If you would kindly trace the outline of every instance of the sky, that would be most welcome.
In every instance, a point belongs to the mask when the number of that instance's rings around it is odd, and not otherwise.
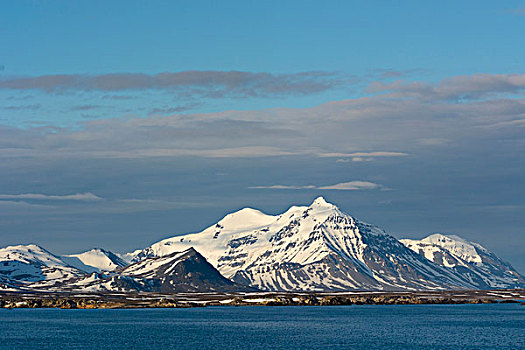
[[[421,238],[433,232],[451,233],[482,244],[525,274],[525,44],[525,1],[262,1],[18,1],[4,1],[0,17],[0,245],[37,243],[58,254],[76,253],[98,246],[121,253],[141,248],[171,235],[200,231],[232,211],[248,206],[276,215],[294,204],[309,204],[320,194],[349,214],[381,227],[398,238]]]

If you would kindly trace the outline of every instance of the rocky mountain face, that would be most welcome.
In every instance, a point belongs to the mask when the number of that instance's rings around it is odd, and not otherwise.
[[[482,288],[482,284],[432,261],[408,248],[396,239],[377,227],[363,222],[340,211],[335,205],[328,203],[322,198],[318,198],[309,206],[294,206],[281,215],[267,215],[257,210],[247,208],[228,215],[202,232],[173,237],[154,244],[135,255],[134,261],[152,257],[162,256],[191,247],[202,253],[224,276],[236,282],[264,290],[299,291],[380,290]]]
[[[251,289],[240,285],[237,285],[230,280],[224,277],[199,253],[193,248],[189,248],[181,252],[176,252],[160,257],[147,258],[132,264],[121,270],[119,274],[123,276],[153,281],[152,286],[153,291],[162,292],[197,292],[201,291],[218,292],[230,292]]]
[[[525,278],[518,273],[510,264],[499,259],[496,255],[477,243],[467,241],[454,235],[433,234],[421,240],[414,240],[406,239],[400,240],[404,245],[431,261],[452,271],[466,280],[472,281],[478,289],[507,288],[522,288],[525,284]]]
[[[525,288],[525,279],[508,264],[478,244],[466,241],[456,236],[432,235],[422,240],[398,240],[381,229],[344,213],[320,197],[309,206],[294,206],[281,215],[268,215],[254,209],[246,208],[230,214],[201,232],[172,237],[135,252],[118,255],[102,249],[94,249],[84,253],[59,257],[36,245],[6,247],[0,250],[0,290],[76,291],[91,292],[115,291],[120,292],[227,292],[245,290],[288,291],[411,290],[489,289],[498,288]]]

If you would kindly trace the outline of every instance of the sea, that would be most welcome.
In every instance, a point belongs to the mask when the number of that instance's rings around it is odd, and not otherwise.
[[[178,309],[106,309],[84,310],[47,309],[24,309],[0,310],[0,349],[211,349],[215,350],[232,349],[525,349],[525,306],[518,304],[486,304],[480,305],[379,305],[325,306],[249,306],[241,307],[225,306]]]

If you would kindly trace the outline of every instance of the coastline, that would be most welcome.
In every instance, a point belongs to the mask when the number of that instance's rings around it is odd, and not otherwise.
[[[17,308],[50,308],[73,309],[117,309],[152,308],[182,308],[216,306],[324,306],[347,305],[406,305],[429,304],[493,304],[520,303],[525,306],[525,289],[511,289],[505,290],[416,291],[402,292],[375,292],[370,291],[348,292],[262,292],[240,293],[179,293],[171,294],[149,293],[70,293],[36,292],[32,293],[16,292],[6,292],[0,293],[0,308],[8,309]]]

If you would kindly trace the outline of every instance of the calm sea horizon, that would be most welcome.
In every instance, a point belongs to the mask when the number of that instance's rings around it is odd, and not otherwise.
[[[0,349],[150,349],[154,348],[173,349],[335,349],[339,348],[370,349],[525,349],[525,307],[518,304],[489,304],[485,305],[394,305],[269,307],[265,306],[230,307],[232,306],[179,309],[100,309],[92,310],[24,309],[0,310]]]

